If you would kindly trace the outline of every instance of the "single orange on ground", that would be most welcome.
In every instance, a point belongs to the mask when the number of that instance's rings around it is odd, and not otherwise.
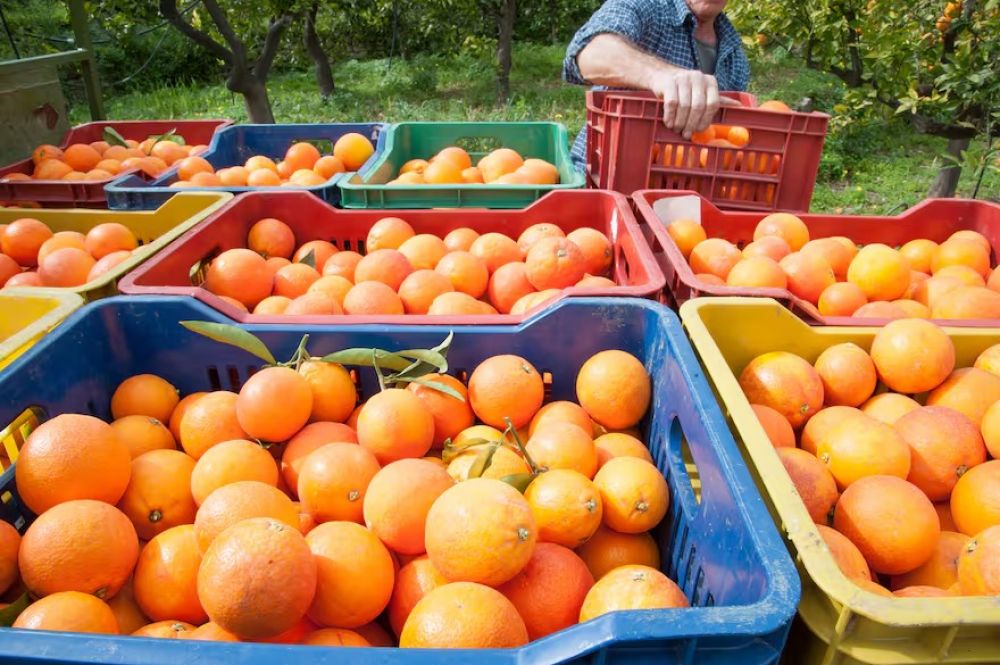
[[[437,587],[425,595],[412,609],[400,633],[400,648],[511,648],[521,646],[528,642],[528,633],[523,621],[514,605],[500,592],[481,584],[466,582],[456,582]]]
[[[133,591],[136,602],[144,614],[154,621],[173,619],[199,624],[206,621],[207,617],[197,593],[197,577],[202,558],[193,525],[188,524],[174,527],[159,534],[143,547],[134,571]]]
[[[955,348],[950,338],[938,327],[929,321],[917,319],[904,319],[890,322],[876,333],[869,352],[875,364],[880,380],[893,390],[900,393],[913,394],[933,389],[943,382],[955,366]]]
[[[588,592],[582,605],[579,617],[581,623],[610,612],[622,610],[671,608],[689,607],[690,603],[679,586],[660,571],[650,567],[639,565],[628,565],[617,568],[600,578]]]

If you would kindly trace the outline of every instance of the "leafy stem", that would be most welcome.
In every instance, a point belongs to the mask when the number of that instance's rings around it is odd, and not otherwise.
[[[510,418],[504,416],[504,421],[508,424],[504,434],[505,439],[509,434],[517,446],[521,454],[531,469],[533,476],[545,471],[535,463],[528,452]]]

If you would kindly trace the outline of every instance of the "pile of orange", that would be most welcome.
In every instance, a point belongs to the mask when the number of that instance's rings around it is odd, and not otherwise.
[[[751,242],[741,249],[724,238],[707,238],[705,230],[696,220],[678,219],[667,226],[668,233],[688,262],[697,279],[705,284],[736,287],[787,289],[795,296],[816,306],[822,316],[899,319],[906,317],[946,319],[1000,319],[1000,272],[991,261],[992,249],[988,238],[973,230],[958,230],[942,243],[923,238],[911,240],[897,248],[875,242],[860,247],[850,238],[843,236],[811,238],[808,227],[799,217],[788,213],[773,213],[759,221]]]
[[[3,177],[3,181],[29,180],[106,181],[125,171],[136,169],[154,177],[165,171],[175,162],[204,151],[207,145],[187,145],[171,140],[152,137],[140,142],[126,138],[126,145],[111,145],[105,141],[72,144],[63,149],[56,146],[45,144],[36,147],[32,153],[33,173],[10,173]]]
[[[509,148],[499,148],[485,155],[474,166],[470,154],[463,148],[450,145],[428,159],[412,159],[403,164],[396,178],[386,184],[394,185],[450,184],[467,185],[488,184],[507,185],[552,185],[560,183],[560,175],[556,165],[539,158],[525,158],[516,151]]]
[[[138,246],[137,238],[129,228],[119,223],[109,222],[96,225],[85,234],[74,231],[54,232],[37,218],[19,218],[9,224],[0,224],[0,284],[4,287],[77,287],[96,279],[127,259]]]
[[[432,234],[416,234],[411,225],[398,217],[385,217],[372,225],[365,242],[366,254],[341,249],[326,240],[311,240],[300,245],[289,225],[273,217],[257,221],[248,232],[247,247],[227,250],[210,262],[202,286],[241,309],[267,315],[392,315],[415,314],[448,315],[521,314],[550,300],[567,287],[596,288],[615,287],[615,282],[608,278],[613,258],[613,245],[602,232],[585,226],[567,233],[552,223],[539,223],[526,228],[516,240],[500,232],[479,233],[468,227],[457,228],[441,238]]]
[[[322,185],[339,173],[358,170],[375,151],[369,139],[359,133],[347,133],[334,142],[333,155],[322,155],[316,146],[308,142],[296,142],[289,147],[283,158],[277,161],[262,155],[250,156],[242,166],[237,165],[217,170],[205,158],[195,156],[179,161],[177,171],[177,180],[169,185],[174,188],[193,187],[259,187],[274,186],[307,187]]]
[[[982,351],[972,367],[956,368],[954,342],[931,321],[911,318],[891,321],[876,333],[868,350],[849,342],[830,346],[812,362],[782,350],[757,356],[743,370],[738,381],[844,576],[870,592],[886,596],[912,597],[917,596],[1000,595],[1000,344]]]
[[[491,356],[476,367],[465,384],[450,375],[424,376],[457,392],[463,400],[424,384],[381,390],[360,405],[352,375],[342,366],[312,358],[294,367],[269,365],[252,375],[238,393],[222,391],[181,396],[171,383],[150,373],[129,377],[112,394],[110,424],[87,415],[62,414],[38,426],[23,445],[15,468],[18,491],[25,505],[38,515],[23,534],[0,522],[0,593],[29,593],[33,601],[16,619],[14,628],[131,634],[148,637],[357,646],[448,647],[512,647],[615,610],[688,606],[682,590],[658,570],[660,554],[651,533],[669,509],[669,488],[636,430],[651,401],[651,380],[641,362],[624,351],[607,350],[588,357],[576,376],[577,401],[544,402],[543,376],[525,359],[512,355]]]

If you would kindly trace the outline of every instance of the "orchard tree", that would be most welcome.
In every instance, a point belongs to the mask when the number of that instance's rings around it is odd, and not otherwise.
[[[1000,0],[913,0],[904,3],[886,0],[760,0],[736,5],[734,16],[743,30],[756,30],[760,41],[778,41],[800,53],[808,66],[835,74],[850,88],[844,103],[846,110],[862,113],[883,107],[909,119],[916,131],[948,138],[946,161],[930,188],[929,196],[954,196],[966,151],[977,136],[995,134],[1000,122]]]

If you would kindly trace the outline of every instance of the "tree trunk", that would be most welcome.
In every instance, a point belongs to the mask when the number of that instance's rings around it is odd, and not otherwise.
[[[251,77],[243,89],[235,91],[243,95],[249,122],[255,124],[274,124],[275,120],[268,95],[266,85],[255,77]]]
[[[949,198],[954,197],[962,170],[962,166],[949,163],[940,169],[928,193],[928,197],[935,198]],[[953,138],[948,141],[946,152],[957,159],[961,159],[963,152],[970,146],[971,138]]]
[[[498,19],[499,24],[498,37],[497,64],[498,68],[497,77],[497,87],[498,101],[505,104],[510,100],[510,72],[512,64],[512,47],[514,26],[516,15],[516,0],[502,0],[501,7]]]
[[[312,6],[306,14],[304,30],[304,43],[306,50],[315,63],[315,75],[321,95],[325,100],[334,92],[335,86],[331,66],[327,55],[323,48],[315,27],[315,21],[319,6],[318,0],[313,2]]]

